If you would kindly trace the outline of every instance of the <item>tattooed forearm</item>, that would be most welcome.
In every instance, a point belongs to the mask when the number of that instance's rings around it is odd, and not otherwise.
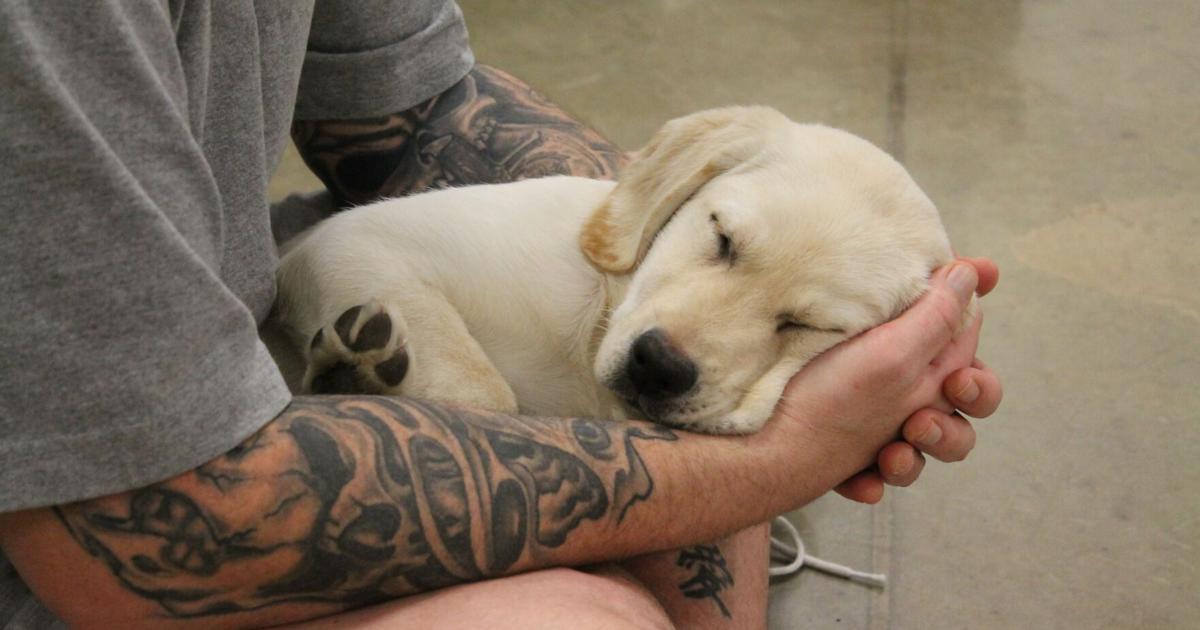
[[[56,511],[76,541],[105,564],[127,589],[155,601],[173,616],[194,616],[258,609],[288,602],[327,602],[357,605],[505,573],[533,563],[589,523],[618,524],[630,508],[653,493],[653,480],[637,450],[641,440],[676,440],[673,432],[649,425],[623,425],[586,419],[541,420],[459,410],[411,401],[360,397],[298,399],[280,418],[235,449],[191,473],[123,496],[64,506]]]
[[[728,618],[732,615],[719,595],[725,590],[734,586],[734,578],[718,545],[697,545],[680,550],[676,564],[692,574],[678,585],[681,593],[688,598],[713,600],[723,616]]]
[[[385,196],[399,196],[434,188],[485,183],[498,183],[559,174],[611,180],[625,159],[624,154],[596,132],[579,123],[521,81],[501,71],[480,64],[451,89],[411,109],[390,116],[350,121],[297,121],[293,126],[293,139],[309,167],[321,178],[341,206],[369,202]]]

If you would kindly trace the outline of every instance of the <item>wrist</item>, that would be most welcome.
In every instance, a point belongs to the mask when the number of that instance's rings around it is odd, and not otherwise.
[[[774,463],[780,478],[778,487],[791,504],[782,511],[798,508],[822,496],[850,477],[873,464],[876,453],[893,438],[886,437],[873,438],[860,431],[853,431],[817,412],[792,410],[776,413],[759,433],[749,437],[750,447],[756,450],[762,460]]]

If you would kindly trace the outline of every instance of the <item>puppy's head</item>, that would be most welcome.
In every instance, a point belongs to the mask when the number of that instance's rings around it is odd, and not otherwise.
[[[580,238],[585,253],[596,266],[611,274],[632,274],[624,299],[614,308],[594,363],[595,376],[622,400],[631,415],[694,430],[723,433],[756,431],[771,414],[788,379],[814,356],[843,340],[894,317],[923,292],[931,269],[951,261],[951,250],[934,206],[899,164],[871,144],[848,133],[817,125],[800,125],[767,108],[730,108],[703,112],[669,122],[633,160],[604,204],[593,213]]]

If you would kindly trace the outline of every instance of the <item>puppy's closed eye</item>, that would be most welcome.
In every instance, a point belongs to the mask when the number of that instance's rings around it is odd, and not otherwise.
[[[718,216],[715,213],[709,216],[712,223],[713,223],[716,231],[718,246],[717,256],[718,260],[725,261],[731,266],[736,259],[736,254],[733,241],[727,234],[723,232],[719,222]]]
[[[792,317],[787,315],[781,315],[777,317],[777,324],[776,331],[780,333],[791,332],[797,332],[807,330],[814,330],[811,326],[796,320]]]
[[[718,253],[718,257],[721,259],[730,261],[732,263],[734,256],[731,239],[726,234],[718,234],[718,242],[719,246]]]
[[[799,332],[807,331],[840,334],[845,334],[844,329],[834,328],[821,328],[805,323],[802,318],[796,316],[791,314],[782,314],[777,317],[777,323],[776,332],[780,333]]]

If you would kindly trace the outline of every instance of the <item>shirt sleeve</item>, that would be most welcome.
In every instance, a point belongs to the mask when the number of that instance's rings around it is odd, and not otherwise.
[[[160,3],[14,1],[0,3],[0,91],[0,287],[0,512],[61,503],[135,488],[189,470],[223,453],[276,416],[291,396],[258,335],[254,315],[221,279],[225,238],[221,195],[194,133],[171,19]]]
[[[459,7],[451,0],[425,0],[401,2],[389,0],[356,0],[352,3],[317,0],[294,114],[297,120],[353,119],[391,114],[408,109],[446,90],[465,76],[474,64],[466,27]]]

